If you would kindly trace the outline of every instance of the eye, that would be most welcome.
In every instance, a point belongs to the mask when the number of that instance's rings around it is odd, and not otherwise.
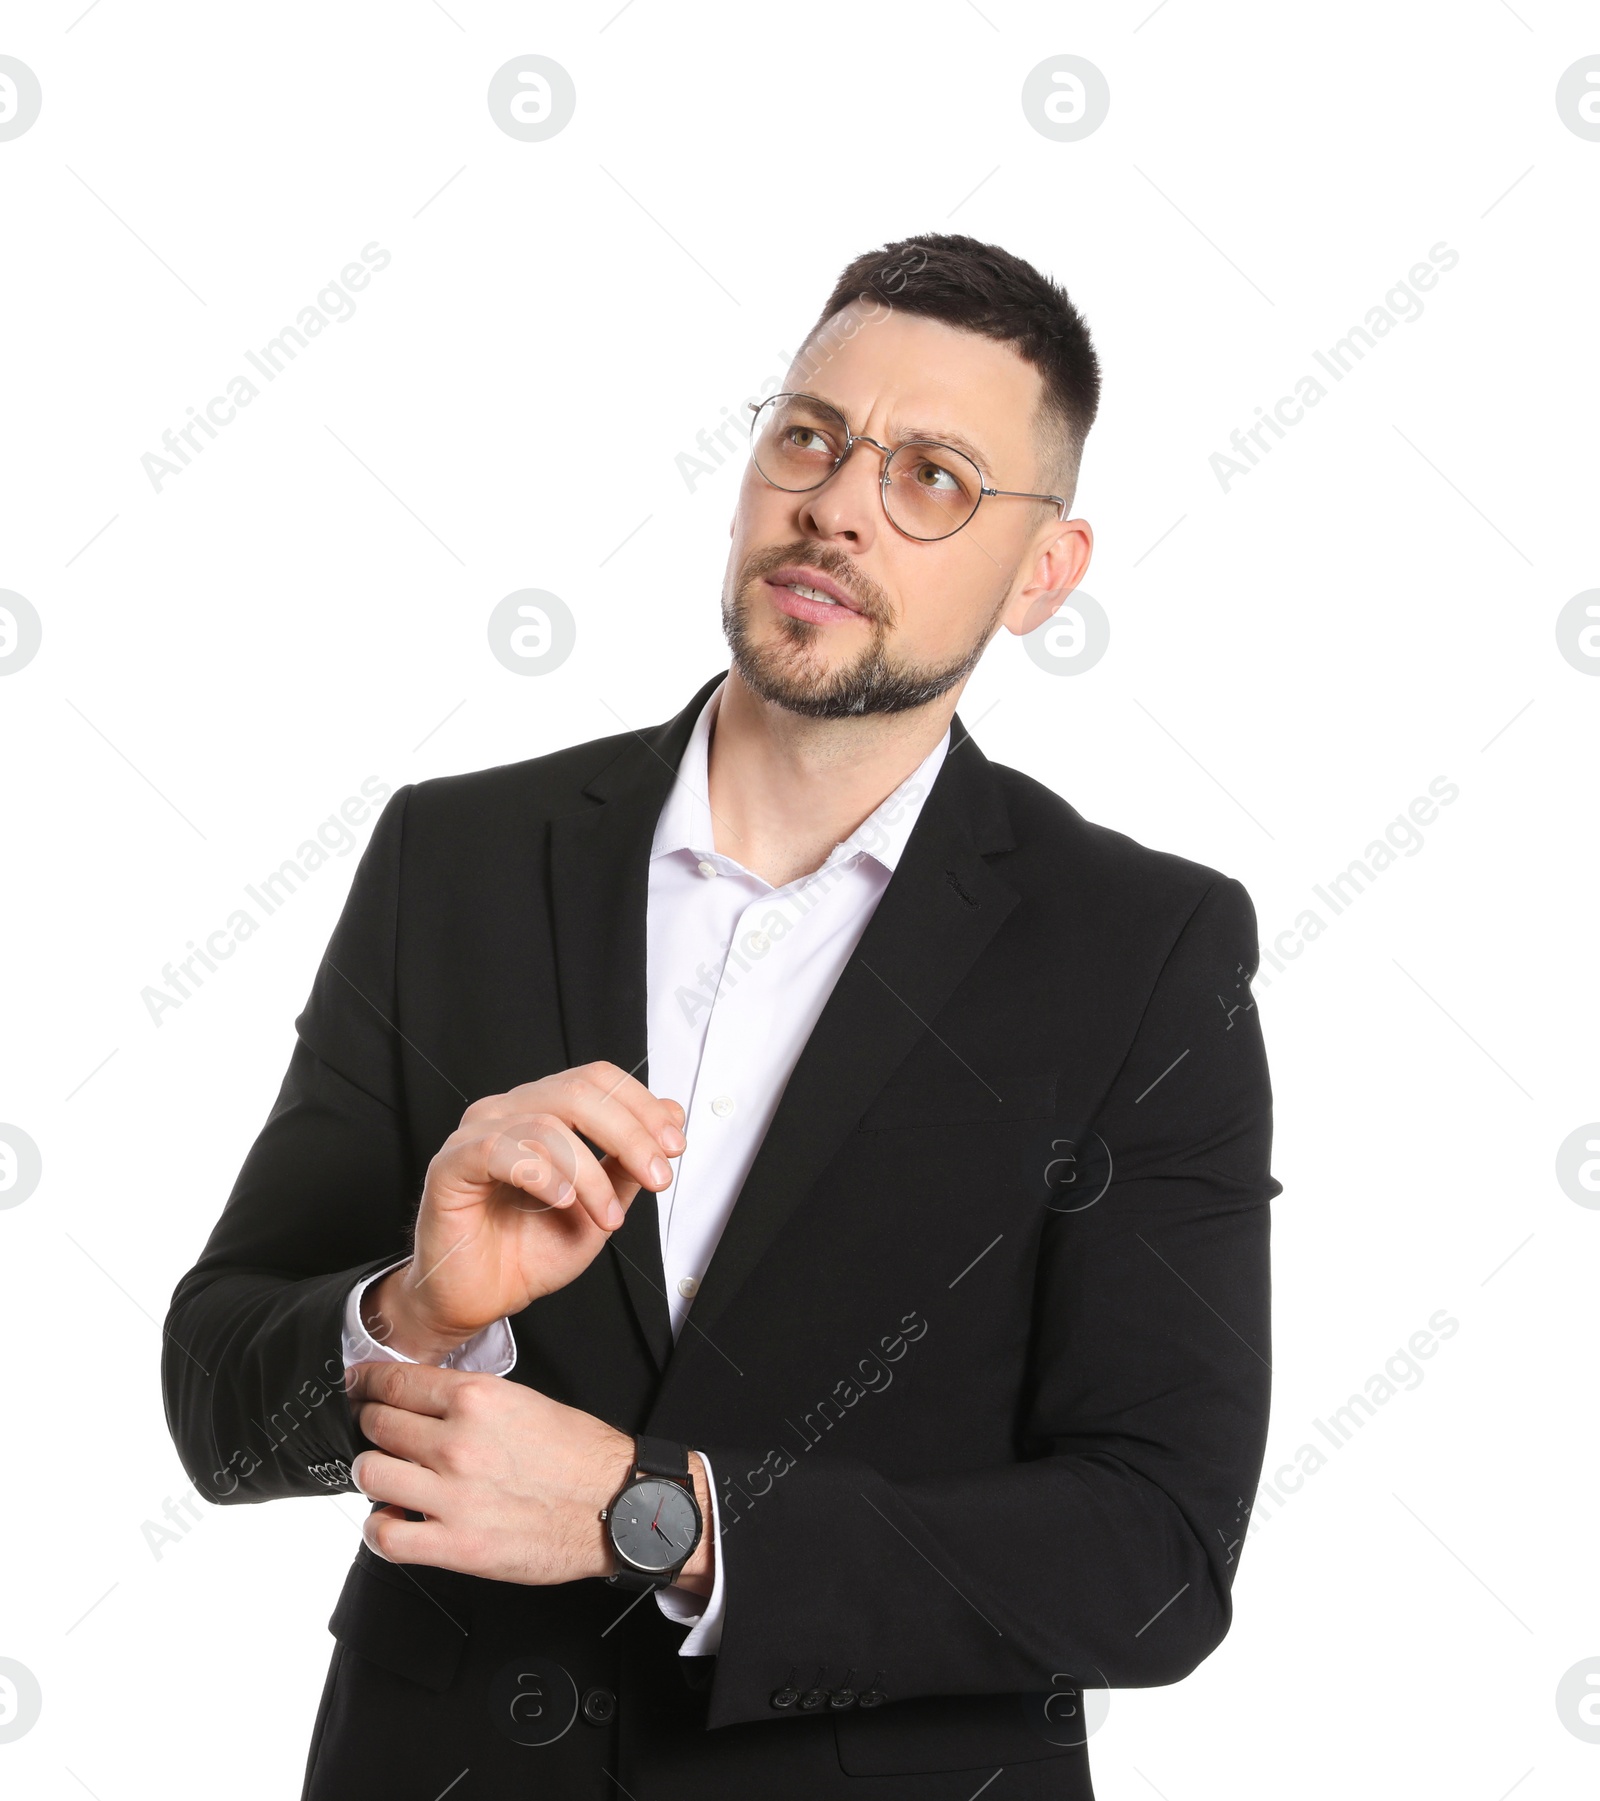
[[[962,484],[952,472],[931,461],[922,460],[913,471],[913,479],[916,484],[934,492],[957,493],[962,490]]]

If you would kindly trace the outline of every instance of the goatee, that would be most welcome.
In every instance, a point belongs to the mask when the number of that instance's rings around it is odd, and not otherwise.
[[[965,680],[978,663],[998,621],[999,605],[968,651],[943,665],[914,665],[891,659],[887,649],[887,598],[877,590],[865,594],[860,573],[812,545],[765,551],[750,557],[723,595],[722,624],[734,666],[747,686],[761,698],[798,715],[813,718],[840,718],[897,713],[925,706]],[[861,603],[861,613],[872,637],[857,658],[842,667],[830,668],[805,654],[823,634],[840,628],[775,613],[779,637],[757,645],[750,630],[750,604],[744,596],[769,572],[797,562],[808,563],[835,580]]]

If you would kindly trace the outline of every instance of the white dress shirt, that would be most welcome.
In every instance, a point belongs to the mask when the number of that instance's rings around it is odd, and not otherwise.
[[[708,788],[709,749],[724,683],[706,700],[655,828],[647,898],[647,1057],[650,1090],[685,1107],[687,1147],[673,1163],[673,1181],[656,1199],[673,1340],[691,1316],[695,1296],[798,1057],[888,883],[947,750],[949,730],[918,767],[816,870],[777,889],[715,846]],[[679,1655],[714,1654],[720,1643],[724,1601],[723,1560],[717,1557],[710,1598],[672,1589],[657,1590],[656,1601],[666,1616],[692,1626]],[[505,1375],[516,1361],[509,1321],[502,1318],[443,1358],[442,1366]],[[354,1287],[345,1306],[344,1363],[407,1358],[373,1341],[361,1322],[360,1296],[381,1270]],[[713,1538],[718,1530],[715,1478],[703,1453],[711,1493]]]

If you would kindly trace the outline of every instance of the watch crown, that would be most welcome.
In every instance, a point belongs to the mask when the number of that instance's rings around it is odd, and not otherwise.
[[[607,1520],[609,1516],[609,1508],[603,1508],[599,1510],[599,1519],[602,1523]]]

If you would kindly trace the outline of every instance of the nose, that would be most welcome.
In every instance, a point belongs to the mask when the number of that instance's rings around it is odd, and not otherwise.
[[[868,546],[884,521],[881,480],[887,448],[867,436],[854,437],[840,464],[820,487],[801,496],[799,515],[802,526],[820,538],[846,540],[859,550]],[[878,454],[853,455],[858,446],[865,446]]]

